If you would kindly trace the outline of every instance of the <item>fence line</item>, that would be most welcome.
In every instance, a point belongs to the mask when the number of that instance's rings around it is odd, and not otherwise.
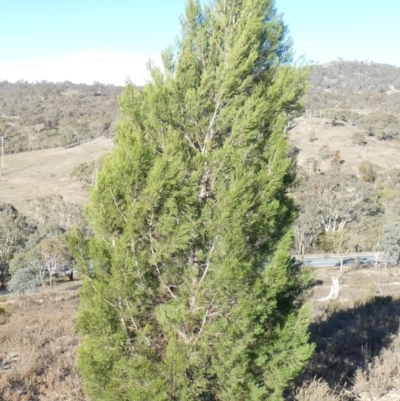
[[[2,149],[5,155],[45,149],[68,147],[74,144],[80,144],[92,141],[97,138],[92,137],[88,138],[80,138],[73,135],[64,135],[60,138],[49,138],[39,139],[39,138],[32,140],[26,139],[17,141],[9,140],[4,137]]]

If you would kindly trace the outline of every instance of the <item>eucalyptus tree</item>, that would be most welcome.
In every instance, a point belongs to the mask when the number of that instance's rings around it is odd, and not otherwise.
[[[316,220],[321,224],[325,232],[336,231],[342,231],[351,222],[357,222],[364,216],[372,215],[377,212],[378,206],[375,199],[376,195],[376,191],[374,187],[371,183],[361,182],[356,176],[334,172],[330,172],[325,174],[317,174],[313,175],[303,182],[300,187],[296,199],[301,210],[312,210]]]
[[[27,220],[25,216],[21,215],[12,205],[3,203],[0,206],[0,283],[4,284],[9,277],[9,271],[10,263],[16,253],[24,248],[28,240],[30,235],[34,233],[36,227],[32,226]]]

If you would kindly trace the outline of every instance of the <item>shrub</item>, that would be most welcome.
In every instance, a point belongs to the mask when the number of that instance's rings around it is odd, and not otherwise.
[[[30,267],[25,267],[16,271],[10,280],[8,284],[8,288],[10,292],[17,294],[23,294],[27,292],[37,292],[37,287],[40,283],[39,271]]]
[[[321,148],[319,150],[319,154],[322,159],[328,159],[332,157],[333,155],[332,151],[329,150],[329,146],[325,144],[326,145],[321,146]]]
[[[337,149],[333,157],[330,162],[332,167],[338,170],[340,170],[341,158],[340,151],[338,150]]]
[[[377,167],[369,161],[365,161],[360,164],[358,168],[362,181],[371,183],[375,182],[375,181],[377,177]]]
[[[352,142],[353,144],[361,146],[361,145],[365,145],[365,134],[361,132],[355,132],[352,136]]]
[[[341,399],[335,397],[333,393],[328,384],[324,381],[320,379],[314,379],[310,382],[305,382],[297,391],[295,395],[295,401],[338,401]]]
[[[365,370],[359,369],[356,372],[354,382],[353,393],[358,394],[364,394],[369,397],[368,399],[375,399],[390,394],[390,392],[394,390],[396,392],[400,391],[400,373],[399,369],[400,363],[400,333],[392,338],[392,342],[388,347],[383,349],[379,355],[375,357]]]
[[[284,130],[290,120],[289,110],[299,110],[306,70],[289,66],[290,57],[282,58],[286,44],[277,42],[285,30],[271,2],[258,0],[250,2],[213,2],[204,10],[198,1],[188,1],[178,53],[164,53],[165,75],[151,67],[152,82],[140,92],[128,85],[120,101],[123,116],[112,153],[104,162],[96,185],[91,192],[91,205],[85,210],[95,235],[86,242],[77,230],[69,238],[78,269],[84,272],[90,262],[94,264],[94,278],[85,277],[81,295],[82,305],[78,324],[83,335],[78,364],[89,395],[96,400],[260,400],[280,400],[286,386],[304,367],[314,348],[308,342],[309,310],[300,308],[304,283],[299,269],[292,263],[289,251],[292,242],[290,228],[295,212],[293,203],[286,195],[292,172]]]
[[[5,305],[0,305],[0,318],[8,317],[10,316],[10,312],[7,306]]]

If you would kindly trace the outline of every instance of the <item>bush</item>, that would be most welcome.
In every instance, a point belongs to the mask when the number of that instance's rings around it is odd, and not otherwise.
[[[294,202],[285,196],[293,173],[284,131],[290,119],[289,110],[300,110],[307,70],[289,67],[290,54],[286,54],[287,41],[279,43],[286,29],[271,2],[257,0],[250,2],[229,1],[224,9],[219,1],[203,8],[200,2],[188,1],[178,53],[164,53],[165,74],[151,67],[152,82],[140,92],[128,85],[120,100],[122,117],[113,151],[104,161],[96,186],[91,191],[91,205],[86,209],[88,220],[95,234],[87,242],[77,229],[68,239],[79,270],[84,271],[92,260],[96,278],[85,277],[81,295],[82,304],[78,321],[82,336],[78,365],[88,393],[94,400],[207,400],[212,401],[279,400],[287,384],[302,371],[314,348],[308,341],[309,309],[301,308],[304,284],[301,271],[291,260],[289,249],[292,244],[290,228],[295,213]]]
[[[0,305],[0,325],[5,324],[10,316],[11,314],[7,306]]]
[[[102,158],[91,162],[86,163],[82,163],[73,169],[70,175],[72,179],[79,181],[87,185],[95,185],[97,179],[97,175],[99,170],[101,166]]]
[[[295,400],[298,401],[339,401],[341,398],[336,398],[333,392],[330,388],[328,384],[323,380],[314,378],[311,382],[305,382],[302,387],[298,389],[295,395]]]
[[[7,306],[3,305],[0,305],[0,318],[6,318],[10,316],[10,312]]]
[[[17,270],[10,280],[8,284],[8,290],[13,293],[18,294],[23,294],[27,292],[37,292],[37,287],[40,283],[39,271],[30,267],[25,267]]]
[[[361,132],[355,132],[352,136],[352,143],[360,146],[365,144],[365,134]]]
[[[360,164],[358,168],[362,181],[371,183],[375,182],[375,181],[377,177],[377,166],[368,161],[365,161]]]
[[[321,148],[319,150],[319,154],[321,158],[322,159],[324,160],[333,157],[333,153],[334,152],[330,151],[329,146],[325,144],[326,145],[321,146]]]

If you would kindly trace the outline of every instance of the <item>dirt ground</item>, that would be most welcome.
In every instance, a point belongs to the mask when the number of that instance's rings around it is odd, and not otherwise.
[[[9,295],[0,296],[0,400],[7,401],[86,401],[76,367],[77,347],[79,342],[75,327],[76,315],[79,303],[77,289],[81,286],[79,281],[72,282],[61,282],[55,287],[51,288],[47,287],[34,294],[27,295],[21,298],[13,298]]]
[[[318,299],[328,296],[332,283],[332,278],[339,276],[340,291],[337,302],[350,305],[354,304],[375,296],[389,296],[395,299],[400,299],[400,267],[380,268],[353,268],[349,267],[343,269],[341,275],[339,269],[329,268],[325,268],[315,269],[315,285],[313,289],[312,299],[315,305],[321,304]],[[318,309],[316,306],[316,313]]]
[[[12,203],[18,210],[26,213],[29,207],[27,202],[38,197],[57,194],[62,196],[66,202],[84,204],[88,199],[88,193],[82,184],[71,179],[70,173],[76,166],[84,162],[89,162],[97,159],[111,150],[112,146],[112,139],[100,137],[92,141],[68,149],[62,148],[50,149],[4,155],[4,167],[3,174],[0,178],[0,202]]]
[[[340,274],[339,269],[325,268],[314,270],[314,284],[309,293],[309,302],[313,311],[313,319],[310,329],[310,341],[315,344],[315,352],[302,375],[296,379],[294,387],[298,396],[287,396],[286,401],[400,401],[400,267],[394,267],[378,269],[369,267],[355,269],[347,268]],[[339,277],[340,290],[338,298],[326,301],[320,300],[329,294],[333,277]]]
[[[365,138],[365,145],[360,146],[352,143],[352,135],[357,132],[361,132],[357,128],[346,123],[342,126],[333,127],[325,125],[326,118],[308,118],[302,117],[296,120],[294,128],[290,130],[288,134],[291,144],[299,149],[298,162],[299,166],[305,167],[307,159],[313,157],[320,161],[319,167],[322,171],[326,171],[330,165],[330,159],[321,162],[319,155],[319,150],[323,145],[327,145],[332,153],[339,149],[342,162],[341,168],[343,172],[357,174],[359,165],[364,161],[368,161],[378,166],[384,171],[394,167],[400,168],[400,143],[393,141],[379,141],[375,137],[369,136]],[[315,139],[310,141],[309,136],[313,131],[315,134]]]

